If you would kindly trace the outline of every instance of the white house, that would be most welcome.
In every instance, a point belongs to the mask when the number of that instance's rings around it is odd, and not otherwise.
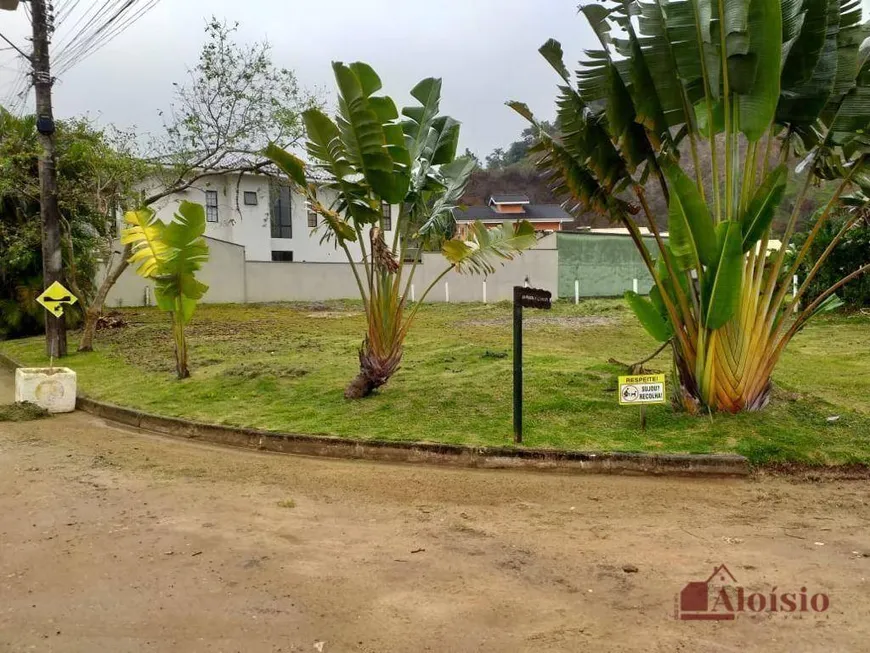
[[[200,203],[206,208],[207,225],[206,236],[245,247],[245,261],[300,262],[346,262],[345,252],[331,240],[320,243],[326,231],[319,216],[308,209],[303,195],[264,174],[210,174],[185,191],[165,198],[152,206],[164,223],[170,221],[179,203],[184,200]],[[397,206],[385,207],[385,240],[392,243],[392,221],[398,210]],[[349,249],[357,262],[362,259],[358,243],[349,243]],[[330,198],[324,193],[323,202],[328,205]],[[369,237],[367,228],[363,237]]]

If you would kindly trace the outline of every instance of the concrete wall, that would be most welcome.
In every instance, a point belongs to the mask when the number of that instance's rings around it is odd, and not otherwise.
[[[245,301],[245,283],[246,267],[243,247],[211,238],[206,238],[210,251],[210,258],[197,277],[210,287],[202,301],[209,303],[241,303]],[[128,267],[108,294],[106,307],[154,305],[153,283],[139,276],[132,267]],[[114,248],[116,260],[123,248],[116,242]]]
[[[201,280],[210,286],[203,303],[228,303],[296,301],[320,301],[332,299],[357,299],[360,295],[349,263],[283,263],[245,261],[243,247],[208,238],[211,255],[201,272]],[[540,240],[538,247],[507,263],[487,278],[487,302],[511,300],[513,286],[522,285],[527,278],[530,285],[550,290],[556,298],[558,291],[558,271],[555,233]],[[443,302],[446,296],[445,281],[449,284],[450,302],[483,302],[483,277],[479,275],[461,275],[451,271],[434,287],[426,301]],[[138,276],[132,269],[127,269],[109,294],[106,307],[154,305],[152,284]],[[440,253],[425,253],[415,273],[414,286],[416,297],[421,298],[426,287],[448,267]]]
[[[445,302],[449,290],[449,302],[483,302],[483,282],[486,281],[487,302],[510,301],[513,297],[513,286],[522,286],[527,279],[530,286],[551,291],[555,300],[558,296],[558,253],[556,249],[556,234],[550,234],[539,241],[536,247],[502,266],[496,265],[496,271],[485,278],[480,275],[461,274],[451,271],[433,288],[426,301],[435,302]],[[438,253],[423,253],[423,262],[415,275],[414,284],[418,300],[423,292],[444,270],[447,266],[443,257]]]
[[[557,237],[558,243],[558,283],[560,295],[564,297],[573,297],[575,292],[575,280],[579,280],[580,297],[620,296],[627,290],[633,290],[633,280],[638,278],[638,293],[648,294],[652,286],[652,280],[634,243],[629,236],[574,233],[558,233]],[[644,239],[654,259],[658,250],[654,238],[650,237]]]
[[[248,262],[245,267],[246,271],[247,302],[256,303],[291,301],[321,301],[335,299],[359,299],[359,291],[349,263],[270,263]],[[364,270],[360,274],[364,278]]]

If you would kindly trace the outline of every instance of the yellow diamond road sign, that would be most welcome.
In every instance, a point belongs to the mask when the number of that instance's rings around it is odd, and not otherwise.
[[[60,317],[64,315],[64,305],[71,305],[79,301],[76,297],[60,283],[55,281],[36,299],[40,304],[56,317]]]
[[[619,376],[619,405],[662,404],[666,402],[665,391],[665,374],[650,374],[646,375]]]

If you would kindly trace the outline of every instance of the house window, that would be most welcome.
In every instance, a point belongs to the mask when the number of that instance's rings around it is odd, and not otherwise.
[[[318,224],[318,216],[316,212],[310,209],[309,209],[307,213],[307,223],[309,228],[316,228]]]
[[[256,192],[248,191],[244,191],[244,205],[250,206],[254,206],[258,205],[258,196]]]
[[[272,251],[271,253],[273,262],[293,262],[293,251]]]
[[[289,186],[280,185],[273,188],[273,200],[271,218],[271,238],[289,239],[292,238],[292,223],[291,200],[291,194]]]
[[[392,231],[392,206],[386,202],[382,202],[383,224],[383,230],[386,232]]]
[[[214,223],[218,222],[218,191],[207,190],[205,191],[206,199],[206,216],[207,222]]]

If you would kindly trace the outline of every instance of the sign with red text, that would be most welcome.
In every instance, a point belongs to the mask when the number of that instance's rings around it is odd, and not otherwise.
[[[694,581],[686,584],[675,598],[674,617],[682,621],[734,621],[739,615],[759,615],[772,616],[778,614],[800,617],[812,615],[822,615],[829,610],[831,603],[829,595],[821,592],[814,592],[805,585],[786,589],[776,586],[766,589],[753,585],[753,589],[744,588],[724,565],[718,565],[706,580]]]

